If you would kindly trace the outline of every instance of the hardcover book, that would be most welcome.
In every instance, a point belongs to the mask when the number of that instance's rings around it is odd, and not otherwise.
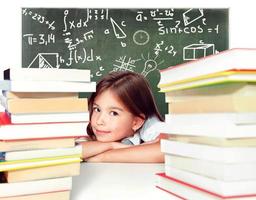
[[[34,181],[30,181],[15,183],[9,183],[1,182],[0,185],[0,198],[15,197],[13,196],[29,195],[36,194],[53,192],[62,191],[70,191],[72,188],[72,177],[66,177],[62,178],[48,179]]]
[[[229,164],[235,163],[239,163],[248,162],[246,163],[256,162],[256,157],[254,156],[256,153],[256,147],[223,147],[207,145],[199,144],[186,143],[177,141],[173,141],[166,139],[161,139],[161,150],[163,153],[170,154],[187,157],[204,160]]]
[[[4,79],[7,80],[36,80],[41,81],[46,80],[67,81],[89,82],[90,80],[90,70],[80,69],[68,69],[48,68],[41,68],[43,69],[37,68],[10,68],[5,70],[4,71]]]
[[[3,96],[0,96],[1,105],[10,113],[13,114],[39,113],[56,113],[77,112],[88,112],[88,105],[87,98],[75,98],[71,97],[69,98],[65,97],[49,98],[25,98],[19,99],[15,98],[13,99],[7,98]]]
[[[24,80],[0,80],[0,89],[3,90],[14,92],[95,92],[96,88],[96,82],[86,82],[56,81],[44,81]]]
[[[161,88],[167,84],[187,79],[195,78],[201,76],[220,72],[230,70],[256,70],[256,63],[255,59],[256,53],[256,49],[252,48],[235,48],[224,51],[217,54],[211,55],[201,58],[197,60],[184,63],[161,70],[160,71],[160,78],[159,87]]]
[[[9,117],[6,113],[0,113],[0,140],[6,141],[9,140],[18,140],[35,139],[50,138],[54,138],[73,137],[81,137],[86,135],[86,131],[87,122],[71,122],[49,123],[41,123],[19,124],[12,124]]]
[[[174,155],[172,154],[166,154],[165,157],[165,172],[167,173],[171,173],[172,168],[174,168],[190,172],[211,178],[226,181],[252,180],[256,180],[256,174],[255,170],[256,166],[256,162],[252,162],[230,163],[225,163],[212,161],[208,161],[200,159]]]
[[[156,186],[157,188],[169,193],[169,194],[174,196],[180,199],[185,200],[224,200],[222,199],[231,200],[255,200],[256,198],[256,193],[251,194],[233,195],[223,195],[218,193],[212,192],[208,190],[203,187],[200,187],[192,183],[188,183],[182,180],[169,176],[164,173],[158,173],[157,175],[156,173],[157,179]]]

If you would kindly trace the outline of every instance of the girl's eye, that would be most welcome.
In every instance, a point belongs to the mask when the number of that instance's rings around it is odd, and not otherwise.
[[[97,107],[93,107],[93,111],[96,112],[100,112],[100,109]]]
[[[111,110],[110,115],[114,116],[118,116],[119,115],[116,111],[112,111]]]

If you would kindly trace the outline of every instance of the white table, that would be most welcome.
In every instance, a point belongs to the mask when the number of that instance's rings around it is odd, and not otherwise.
[[[164,171],[164,164],[137,164],[115,163],[81,163],[81,172],[79,176],[73,177],[73,186],[71,194],[71,200],[139,200],[170,200],[177,199],[169,194],[156,188],[155,186],[156,178],[155,173],[162,172]]]

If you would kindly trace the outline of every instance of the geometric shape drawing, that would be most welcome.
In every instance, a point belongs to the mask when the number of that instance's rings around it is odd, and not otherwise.
[[[149,34],[145,31],[143,30],[139,30],[135,32],[133,36],[133,40],[135,44],[139,45],[143,45],[147,44],[150,38]]]
[[[183,17],[184,25],[186,26],[192,23],[202,17],[203,17],[204,13],[203,15],[203,9],[194,9],[192,8],[183,13]]]
[[[37,55],[32,61],[29,65],[28,68],[59,68],[60,66],[58,62],[59,58],[59,54],[57,53],[38,53]]]
[[[114,33],[116,37],[116,38],[120,39],[121,38],[126,38],[126,35],[119,25],[111,18],[110,18]]]
[[[215,52],[215,45],[213,44],[192,44],[183,48],[183,60],[195,60],[199,58],[214,54]]]

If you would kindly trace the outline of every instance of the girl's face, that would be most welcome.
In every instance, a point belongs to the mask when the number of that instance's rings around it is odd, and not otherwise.
[[[91,118],[91,123],[92,129],[98,141],[106,142],[110,142],[119,141],[126,137],[132,136],[135,130],[139,129],[143,125],[144,120],[131,114],[117,96],[110,90],[106,90],[95,98],[93,106],[93,110]]]

